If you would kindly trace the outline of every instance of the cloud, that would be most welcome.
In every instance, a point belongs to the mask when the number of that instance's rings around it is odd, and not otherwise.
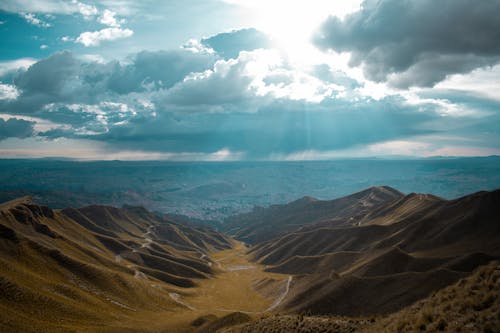
[[[116,13],[110,10],[106,9],[105,9],[102,14],[99,20],[100,23],[110,27],[116,27],[114,28],[120,27],[122,22],[115,17]]]
[[[14,82],[17,87],[23,91],[22,96],[39,95],[43,94],[52,96],[55,100],[73,91],[68,83],[72,81],[76,84],[77,66],[78,62],[69,51],[57,53],[32,65],[25,71],[18,74],[15,78]]]
[[[109,76],[108,87],[113,91],[119,93],[128,93],[134,91],[144,91],[147,87],[152,85],[155,89],[164,88],[169,88],[181,81],[189,74],[195,72],[202,72],[212,67],[217,59],[216,55],[203,53],[195,53],[183,49],[179,50],[159,51],[155,52],[143,51],[138,53],[132,58],[130,65],[121,65],[115,62]]]
[[[202,72],[212,67],[217,58],[213,55],[205,54],[197,54],[184,50],[173,51],[141,52],[128,59],[128,63],[124,64],[114,61],[108,63],[91,61],[76,58],[72,53],[67,51],[54,54],[33,64],[27,69],[16,69],[9,64],[10,70],[6,69],[4,73],[0,78],[13,84],[2,86],[5,99],[19,96],[17,100],[6,102],[0,108],[4,113],[15,109],[17,113],[24,114],[49,113],[44,115],[49,118],[57,116],[52,107],[48,110],[44,107],[50,104],[80,104],[93,105],[103,101],[115,101],[123,99],[129,104],[131,99],[147,100],[152,93],[167,90],[193,72]]]
[[[21,13],[20,15],[29,23],[36,26],[40,27],[45,28],[51,27],[51,24],[42,20],[38,18],[32,13]]]
[[[56,14],[70,14],[79,13],[86,18],[92,17],[98,13],[97,8],[93,5],[86,4],[75,0],[68,1],[58,0],[39,0],[35,1],[17,0],[4,0],[0,2],[0,9],[8,12],[21,13],[28,12],[33,13]]]
[[[334,89],[343,89],[339,86],[326,83],[307,73],[289,67],[277,50],[260,50],[249,51],[240,51],[238,59],[221,60],[217,61],[212,69],[192,74],[174,86],[163,94],[164,98],[159,101],[164,103],[192,111],[207,110],[222,112],[230,112],[236,110],[246,110],[246,112],[254,112],[256,108],[275,98],[319,102],[325,98],[332,95]]]
[[[360,11],[347,16],[343,21],[336,17],[331,17],[323,23],[314,40],[319,48],[351,53],[350,66],[362,66],[365,76],[371,80],[379,82],[388,82],[391,86],[402,88],[413,86],[431,86],[441,81],[451,74],[466,73],[476,68],[493,65],[500,61],[500,22],[496,14],[500,11],[500,2],[495,0],[487,0],[479,2],[471,0],[443,0],[438,4],[431,0],[412,1],[408,0],[365,0]]]
[[[0,140],[4,140],[4,139],[12,137],[19,138],[24,138],[32,136],[33,132],[33,127],[35,123],[21,119],[11,118],[7,120],[0,118]]]
[[[38,60],[31,58],[19,58],[21,59],[12,60],[8,61],[0,62],[0,76],[4,76],[7,72],[14,70],[17,70],[22,68],[26,68],[30,66]]]
[[[267,158],[273,154],[289,154],[297,151],[312,150],[320,151],[346,148],[404,137],[429,133],[422,125],[427,121],[431,121],[436,118],[428,113],[417,113],[413,107],[402,108],[397,100],[369,101],[355,105],[342,101],[337,103],[332,101],[322,105],[283,100],[263,106],[253,113],[234,111],[230,113],[211,112],[205,113],[174,113],[159,109],[149,116],[139,113],[124,123],[108,124],[106,131],[86,133],[78,128],[64,132],[53,131],[43,134],[48,137],[61,137],[92,139],[105,143],[116,150],[124,149],[156,152],[189,153],[211,153],[226,149],[232,152],[240,152],[247,158]],[[383,131],[378,130],[383,127]]]
[[[123,98],[127,104],[130,99],[148,99],[150,94],[156,91],[167,89],[184,79],[189,73],[204,71],[212,67],[217,58],[213,55],[205,54],[197,54],[182,49],[170,51],[141,52],[128,59],[128,63],[95,61],[95,57],[91,57],[90,61],[75,57],[72,52],[66,51],[60,52],[34,63],[27,59],[23,61],[0,63],[0,80],[6,83],[2,87],[4,99],[17,96],[19,98],[0,103],[0,112],[10,112],[14,110],[20,114],[31,114],[44,112],[44,106],[54,103],[79,104],[97,104],[103,101],[115,101]],[[24,67],[32,64],[28,69]]]
[[[208,38],[201,39],[202,44],[214,50],[219,54],[226,59],[237,58],[241,51],[250,51],[261,48],[270,48],[272,45],[270,38],[264,33],[252,28],[236,30],[228,32],[220,33]]]
[[[0,100],[11,100],[16,99],[19,95],[20,93],[18,89],[14,85],[4,84],[0,83]]]
[[[71,3],[77,7],[79,13],[86,19],[90,19],[98,14],[98,10],[97,9],[94,5],[90,5],[74,0]]]
[[[356,93],[362,84],[347,77],[345,73],[325,65],[304,69],[295,67],[286,61],[278,51],[261,49],[240,52],[236,59],[222,59],[215,54],[178,49],[168,51],[140,52],[122,61],[95,61],[90,58],[77,57],[67,51],[54,54],[33,64],[29,68],[8,70],[0,78],[8,91],[16,91],[16,98],[0,99],[0,113],[22,117],[28,121],[47,121],[51,126],[35,131],[34,135],[42,141],[61,140],[80,140],[106,147],[110,152],[133,151],[176,159],[242,158],[255,159],[335,156],[330,152],[360,149],[373,146],[376,151],[425,151],[404,142],[414,142],[413,138],[429,136],[456,137],[465,136],[474,142],[451,141],[448,146],[482,146],[497,150],[500,136],[498,129],[498,102],[451,91],[430,89],[426,93],[435,95],[405,94],[388,96],[376,100]],[[397,142],[393,145],[375,146],[384,142]],[[438,150],[441,146],[436,145],[428,149]]]
[[[498,79],[500,76],[500,65],[497,65],[491,68],[483,68],[477,69],[468,74],[457,74],[449,77],[448,79],[437,84],[434,88],[438,90],[453,91],[459,92],[462,95],[470,95],[470,94],[484,98],[492,99],[500,102],[500,94],[497,93],[500,91],[500,82]]]
[[[91,31],[81,33],[76,39],[75,42],[83,45],[87,47],[94,46],[98,46],[104,41],[110,41],[127,38],[133,36],[133,31],[129,29],[125,29],[113,27],[105,28],[98,31],[89,32]]]

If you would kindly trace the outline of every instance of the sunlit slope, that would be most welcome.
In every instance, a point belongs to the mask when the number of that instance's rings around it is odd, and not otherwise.
[[[0,205],[0,319],[2,331],[39,332],[98,326],[120,327],[123,318],[129,318],[140,312],[171,311],[179,306],[169,295],[171,291],[196,286],[197,282],[214,276],[217,269],[206,256],[212,252],[232,247],[232,240],[205,228],[179,225],[161,218],[141,208],[133,207],[118,208],[98,206],[58,211],[34,204],[27,197]]]
[[[300,274],[291,286],[290,296],[282,306],[282,310],[298,312],[307,311],[318,314],[367,315],[396,311],[465,276],[477,267],[500,257],[500,190],[489,192],[480,192],[454,200],[445,200],[429,195],[411,194],[374,208],[353,225],[339,225],[335,223],[323,222],[308,225],[301,229],[253,247],[250,252],[257,262],[268,265],[267,271],[285,274]]]

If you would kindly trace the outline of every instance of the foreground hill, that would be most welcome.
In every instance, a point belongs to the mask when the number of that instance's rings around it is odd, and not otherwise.
[[[352,225],[340,222],[349,220],[324,221],[306,226],[299,230],[257,245],[250,251],[256,261],[269,266],[267,270],[271,272],[296,275],[290,291],[290,296],[285,300],[282,309],[295,312],[309,311],[315,314],[366,315],[394,312],[464,277],[477,267],[500,257],[500,190],[489,192],[480,192],[454,200],[445,200],[429,195],[411,194],[374,207],[362,216]]]
[[[385,317],[357,318],[335,317],[321,317],[297,315],[282,315],[262,318],[256,321],[225,329],[220,331],[226,333],[248,333],[273,332],[277,333],[294,332],[318,332],[331,333],[354,332],[366,333],[383,332],[389,333],[404,332],[469,332],[480,333],[500,331],[500,266],[499,262],[494,262],[477,270],[470,277],[463,279],[400,311]]]
[[[326,223],[339,226],[355,224],[369,212],[387,203],[403,197],[402,193],[390,187],[384,186],[380,187],[374,187],[334,200],[321,200],[310,197],[305,197],[284,205],[273,205],[267,208],[256,207],[252,212],[232,216],[226,219],[222,227],[225,232],[243,241],[253,244],[266,241],[294,230],[307,224]]]
[[[23,198],[0,205],[0,332],[38,332],[71,331],[70,327],[87,327],[97,325],[92,331],[97,331],[98,326],[120,325],[121,318],[127,318],[140,311],[166,311],[178,305],[169,296],[169,292],[196,286],[196,281],[212,277],[216,271],[210,260],[205,258],[210,252],[231,248],[233,243],[230,239],[207,228],[181,225],[164,219],[142,208],[127,206],[120,209],[106,206],[92,206],[76,209],[55,210],[35,204],[28,198]]]

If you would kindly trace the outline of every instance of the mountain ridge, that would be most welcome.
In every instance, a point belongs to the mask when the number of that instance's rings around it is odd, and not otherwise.
[[[373,208],[356,223],[349,225],[327,222],[312,223],[279,237],[256,245],[249,252],[257,262],[267,265],[267,271],[286,274],[300,274],[291,288],[291,297],[283,304],[282,309],[294,312],[307,311],[318,314],[355,315],[395,311],[464,276],[479,266],[500,258],[500,190],[479,192],[452,200],[445,200],[434,196],[413,193]],[[381,300],[396,290],[399,306],[393,307],[378,303],[365,304],[362,312],[355,304],[365,299]],[[341,309],[328,300],[348,297],[359,300]],[[427,289],[417,288],[423,281],[427,281]],[[369,284],[374,292],[364,289]],[[406,283],[400,284],[404,276]]]
[[[312,224],[326,221],[340,225],[346,225],[353,224],[370,209],[403,196],[402,193],[388,186],[380,186],[369,188],[344,197],[331,200],[320,200],[307,196],[283,205],[273,205],[266,208],[255,208],[252,212],[235,215],[225,219],[222,225],[222,230],[236,238],[251,244],[262,242],[294,230],[307,224]]]

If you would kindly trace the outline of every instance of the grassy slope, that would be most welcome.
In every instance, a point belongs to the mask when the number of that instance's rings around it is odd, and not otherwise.
[[[163,221],[146,211],[137,208],[117,209],[111,207],[95,206],[79,210],[54,211],[49,208],[32,204],[27,198],[0,205],[0,332],[158,332],[175,330],[190,331],[189,322],[217,304],[210,303],[210,293],[201,292],[206,287],[194,287],[208,282],[207,276],[216,285],[219,276],[224,279],[223,286],[234,284],[233,294],[220,300],[244,298],[250,300],[253,306],[265,306],[272,301],[247,288],[241,288],[242,284],[249,283],[251,279],[231,282],[231,278],[242,272],[226,273],[209,256],[225,256],[226,252],[217,255],[218,249],[232,247],[232,241],[207,229],[183,226]],[[169,296],[174,292],[179,294],[206,295],[196,302],[204,310],[188,311]],[[186,288],[185,281],[192,281],[192,288]],[[264,276],[273,276],[267,273],[260,273]],[[237,248],[238,253],[243,249]]]
[[[285,275],[264,272],[264,266],[252,264],[245,254],[247,250],[242,244],[231,241],[232,249],[216,250],[230,240],[203,230],[171,224],[148,229],[154,222],[154,217],[139,211],[97,207],[78,211],[80,222],[75,221],[75,212],[54,211],[23,200],[0,206],[0,332],[191,332],[197,330],[190,323],[198,317],[213,314],[221,318],[235,311],[249,311],[251,316],[256,316],[271,305],[277,295],[259,293],[254,287],[255,281],[270,280],[279,284],[286,279]],[[188,288],[163,281],[155,272],[159,272],[194,282],[193,286]],[[172,293],[178,294],[181,301],[195,308],[191,310],[171,297]],[[252,266],[250,270],[230,270],[239,266]],[[154,240],[149,246],[142,247],[148,237]],[[230,317],[214,325],[233,321]]]
[[[497,261],[478,269],[470,276],[429,296],[400,311],[385,317],[357,318],[304,316],[300,315],[286,315],[265,317],[258,320],[219,331],[226,333],[259,333],[263,332],[276,333],[290,333],[294,332],[309,333],[315,332],[330,333],[356,332],[363,333],[374,333],[383,332],[387,333],[406,332],[466,332],[489,333],[500,332],[500,265]]]

